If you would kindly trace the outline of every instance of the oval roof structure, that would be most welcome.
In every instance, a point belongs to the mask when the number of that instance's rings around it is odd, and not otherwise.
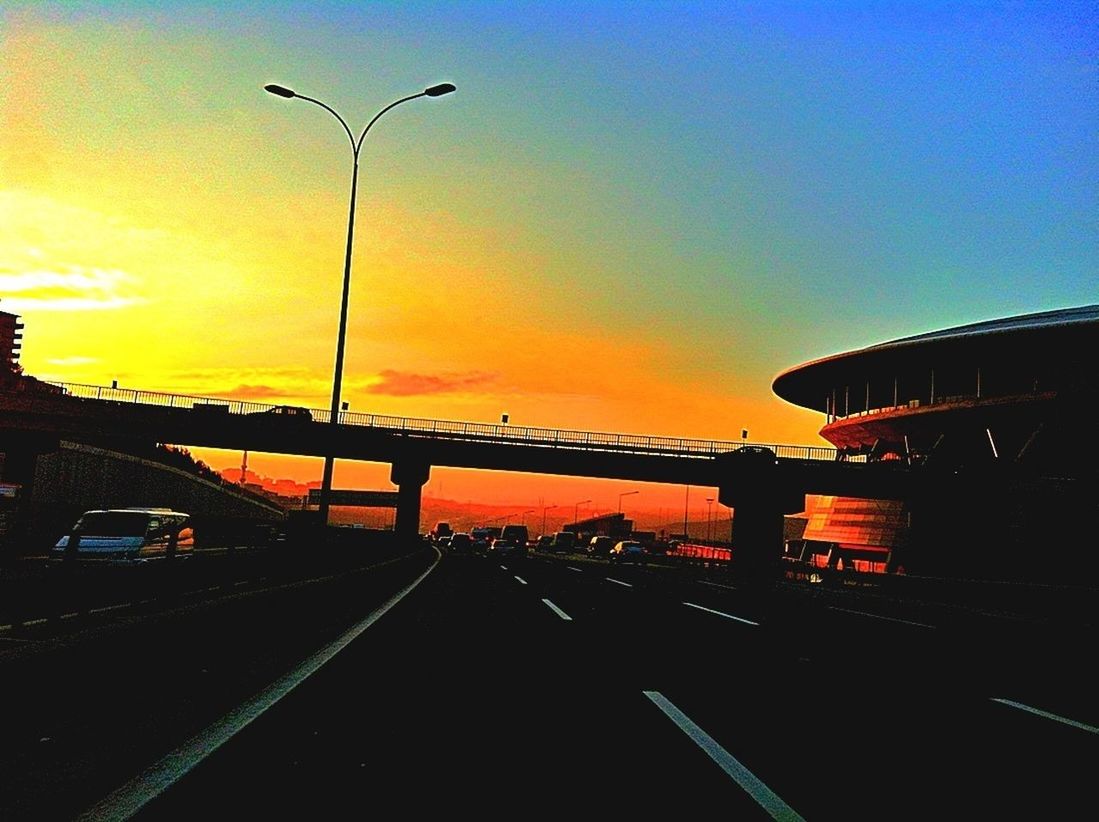
[[[1099,346],[1099,308],[1098,304],[1035,313],[979,322],[902,338],[800,364],[784,371],[773,380],[772,389],[778,396],[796,405],[821,410],[825,408],[824,396],[835,387],[864,381],[872,374],[925,371],[939,362],[946,363],[968,358],[995,358],[999,363],[1053,356],[1094,360]]]

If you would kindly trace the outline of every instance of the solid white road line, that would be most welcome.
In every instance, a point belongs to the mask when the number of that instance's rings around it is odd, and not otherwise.
[[[561,618],[567,621],[572,621],[572,618],[547,598],[543,598],[542,601]]]
[[[517,575],[513,577],[519,582],[524,585],[528,584],[525,580]]]
[[[605,577],[606,580],[623,586],[632,588],[634,586],[630,583],[626,582],[613,578]]]
[[[990,698],[992,701],[1018,709],[1095,734],[1099,734],[1099,727],[1094,726],[1064,717],[1014,701],[1000,698]]]
[[[699,580],[700,584],[703,584],[715,587],[731,590],[738,590],[735,586],[713,582],[705,580]]]
[[[760,623],[739,617],[690,602],[683,602],[684,605],[746,624],[757,627],[761,624]]]
[[[435,562],[415,580],[359,623],[305,661],[296,669],[275,682],[266,689],[172,752],[138,776],[77,817],[78,822],[94,820],[110,820],[118,822],[129,819],[150,802],[163,793],[334,657],[409,593],[436,567],[441,556],[438,552]]]
[[[803,822],[803,818],[702,729],[659,692],[655,691],[642,692],[693,741],[774,819],[786,822]]]
[[[876,614],[859,610],[849,609],[836,606],[827,606],[831,610],[860,615],[882,620],[895,622],[930,629],[934,629],[938,626],[903,619]]]
[[[573,566],[566,566],[566,568],[575,572],[582,573],[583,573],[583,569],[578,568]]]

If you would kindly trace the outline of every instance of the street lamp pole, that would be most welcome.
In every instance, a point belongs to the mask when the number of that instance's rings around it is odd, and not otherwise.
[[[577,502],[574,506],[574,519],[573,524],[576,525],[578,521],[578,508],[580,504],[586,504],[591,503],[591,499],[581,501]]]
[[[399,99],[385,107],[374,116],[356,139],[346,121],[332,108],[320,100],[299,94],[285,87],[273,84],[264,85],[264,89],[274,95],[286,98],[298,98],[322,107],[338,120],[348,136],[353,152],[353,165],[341,306],[334,374],[330,421],[334,442],[339,420],[339,416],[350,282],[359,155],[366,134],[382,115],[399,104],[422,97],[438,97],[455,91],[455,85],[445,83],[430,87],[421,92]],[[329,454],[325,459],[319,505],[319,517],[322,524],[328,524],[334,457]]]
[[[714,500],[713,498],[706,498],[707,506],[707,542],[712,541],[712,521],[711,516],[712,504]]]
[[[639,490],[632,490],[634,491],[625,492],[618,494],[618,513],[621,513],[622,509],[622,497],[629,495],[639,494]]]
[[[535,512],[535,508],[527,511],[522,512],[521,517],[521,524],[525,526],[526,525],[525,520],[526,515]]]
[[[546,530],[546,511],[558,507],[557,505],[553,505],[549,506],[543,506],[543,514],[542,527],[540,535],[544,535]]]

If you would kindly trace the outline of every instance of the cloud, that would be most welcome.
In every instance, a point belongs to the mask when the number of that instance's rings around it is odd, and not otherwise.
[[[379,375],[381,380],[364,388],[366,392],[394,396],[410,396],[461,392],[474,387],[491,383],[496,379],[496,375],[480,372],[470,372],[461,374],[424,375],[398,372],[393,370],[383,370]]]
[[[51,365],[67,367],[72,367],[90,364],[100,362],[98,358],[79,356],[71,356],[67,357],[47,359],[46,363]]]
[[[118,309],[147,301],[133,290],[132,284],[136,278],[122,270],[62,264],[51,270],[14,270],[10,266],[0,267],[0,293],[5,294],[7,304],[19,311],[81,311]]]
[[[226,392],[221,392],[216,396],[222,396],[227,398],[245,400],[268,399],[285,397],[288,393],[283,389],[278,389],[270,386],[242,384]]]

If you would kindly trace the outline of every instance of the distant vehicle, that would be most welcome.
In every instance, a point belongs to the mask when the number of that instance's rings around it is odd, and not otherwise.
[[[472,549],[473,541],[470,533],[463,532],[457,532],[450,537],[449,546],[449,553],[456,554],[468,554],[472,553]]]
[[[450,547],[452,539],[452,535],[441,536],[436,544],[439,548],[447,551]]]
[[[525,547],[529,540],[529,534],[527,526],[522,524],[517,524],[513,525],[509,524],[504,526],[500,535],[502,539],[509,540]]]
[[[539,536],[535,548],[539,551],[547,551],[551,550],[553,540],[553,536],[547,534]]]
[[[570,553],[576,549],[576,534],[569,531],[559,531],[554,534],[550,548],[551,551],[557,553]]]
[[[528,551],[526,541],[519,543],[502,537],[493,541],[488,548],[488,556],[501,560],[509,560],[522,559],[526,558]]]
[[[54,567],[70,561],[85,567],[141,566],[158,561],[191,557],[194,547],[194,534],[189,514],[166,508],[128,508],[86,511],[72,528],[69,534],[60,538],[48,556],[48,565]]]
[[[449,523],[445,521],[438,521],[430,532],[431,540],[437,543],[444,537],[451,536],[453,532]]]
[[[608,559],[613,563],[628,562],[632,562],[640,564],[645,564],[647,560],[646,552],[642,543],[634,541],[620,541],[609,552]]]
[[[587,546],[587,553],[592,556],[607,556],[616,541],[610,536],[593,536]]]
[[[308,408],[297,406],[283,405],[279,405],[263,411],[253,413],[249,416],[259,416],[305,422],[312,421],[313,417],[311,412]]]

